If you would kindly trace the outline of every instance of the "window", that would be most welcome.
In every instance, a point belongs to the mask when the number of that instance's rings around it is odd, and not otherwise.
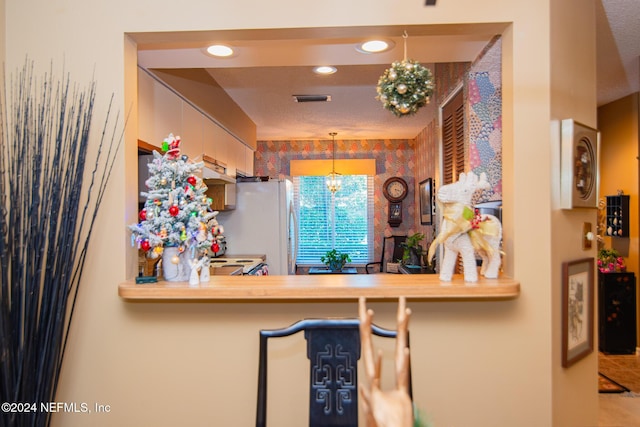
[[[299,231],[297,265],[314,265],[321,264],[320,257],[333,248],[349,254],[352,264],[365,264],[372,259],[373,245],[373,177],[365,175],[343,175],[341,190],[333,194],[327,190],[324,176],[302,176],[294,177],[295,201],[298,213]]]
[[[451,183],[457,180],[460,173],[464,172],[464,160],[465,156],[464,149],[464,115],[463,94],[461,89],[452,99],[443,106],[442,113],[443,155],[443,185]]]

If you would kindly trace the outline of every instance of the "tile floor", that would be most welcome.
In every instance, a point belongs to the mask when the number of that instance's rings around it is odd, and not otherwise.
[[[640,355],[606,355],[599,352],[599,371],[620,384],[632,390],[627,393],[603,393],[599,394],[599,427],[627,427],[640,426]]]

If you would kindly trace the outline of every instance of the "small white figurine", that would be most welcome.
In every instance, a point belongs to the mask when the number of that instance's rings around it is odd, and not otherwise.
[[[201,259],[202,261],[202,265],[200,275],[200,282],[205,283],[209,282],[210,280],[210,260],[209,256],[205,253]]]
[[[200,281],[199,278],[198,273],[204,262],[204,257],[198,260],[189,260],[189,263],[191,267],[191,271],[189,281],[189,285],[193,286],[198,285]]]
[[[471,207],[472,197],[476,190],[490,187],[485,174],[481,174],[479,179],[475,173],[461,174],[457,182],[443,186],[438,190],[437,199],[442,209],[442,220],[440,232],[429,248],[429,261],[433,258],[435,247],[439,244],[443,246],[444,253],[440,271],[440,281],[451,281],[455,267],[458,253],[462,259],[465,282],[478,282],[478,276],[475,253],[478,253],[482,259],[482,265],[480,273],[487,278],[497,278],[501,262],[500,244],[502,236],[501,222],[493,215],[480,215]]]

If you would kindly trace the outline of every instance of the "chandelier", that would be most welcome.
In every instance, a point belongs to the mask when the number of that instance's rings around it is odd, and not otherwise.
[[[332,148],[333,152],[332,161],[332,172],[327,176],[326,181],[326,185],[328,189],[331,193],[337,192],[341,187],[342,180],[341,175],[335,171],[335,136],[338,134],[335,132],[330,132],[329,134],[332,138]]]
[[[423,106],[428,103],[434,89],[433,77],[431,71],[413,60],[407,58],[407,40],[408,36],[406,32],[403,34],[404,44],[404,59],[399,62],[393,62],[390,68],[385,71],[378,81],[376,98],[382,102],[384,108],[390,111],[398,117],[401,117],[414,114]]]

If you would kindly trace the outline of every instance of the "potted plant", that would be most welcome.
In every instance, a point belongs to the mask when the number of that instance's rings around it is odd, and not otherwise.
[[[347,262],[351,262],[350,256],[346,253],[341,253],[335,249],[331,249],[333,250],[327,251],[325,255],[321,257],[321,261],[332,271],[341,271],[344,266]]]
[[[602,273],[626,272],[626,266],[623,259],[617,250],[613,249],[602,248],[598,252],[598,258],[597,262],[598,270]]]
[[[425,235],[421,233],[415,233],[407,238],[404,243],[401,244],[404,249],[402,261],[403,265],[421,265],[421,258],[423,254],[423,249],[420,243],[425,237]]]

